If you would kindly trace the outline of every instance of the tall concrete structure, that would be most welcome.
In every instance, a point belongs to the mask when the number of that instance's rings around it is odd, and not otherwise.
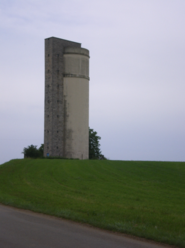
[[[74,42],[53,37],[45,39],[45,107],[44,130],[44,156],[56,156],[70,158],[89,159],[89,52],[87,49],[81,48],[81,44]]]

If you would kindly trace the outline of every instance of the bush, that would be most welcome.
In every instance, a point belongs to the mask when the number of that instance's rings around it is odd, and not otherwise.
[[[31,145],[26,148],[24,148],[22,153],[24,154],[24,158],[39,158],[43,157],[43,154],[44,146],[42,143],[40,147],[39,148],[38,150],[37,147],[38,146]]]

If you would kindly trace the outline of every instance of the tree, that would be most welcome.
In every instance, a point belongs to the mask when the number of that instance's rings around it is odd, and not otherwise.
[[[37,149],[37,146],[31,145],[26,148],[24,148],[22,153],[24,154],[24,158],[36,158],[43,157],[43,149],[44,145],[42,143],[39,149]]]
[[[96,134],[98,133],[92,129],[89,128],[89,159],[106,159],[102,153],[101,153],[99,140],[102,138]]]
[[[44,150],[44,144],[41,144],[41,145],[38,150],[41,156],[43,156]]]

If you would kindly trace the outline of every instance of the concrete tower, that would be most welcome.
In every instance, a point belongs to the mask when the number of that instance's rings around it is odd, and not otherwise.
[[[81,44],[53,37],[45,39],[45,107],[44,130],[44,156],[56,156],[70,158],[89,159],[89,80],[89,52],[87,49],[81,48]]]

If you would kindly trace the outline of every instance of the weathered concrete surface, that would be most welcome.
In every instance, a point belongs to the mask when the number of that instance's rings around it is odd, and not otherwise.
[[[56,156],[70,158],[88,159],[88,138],[89,116],[89,52],[87,49],[81,48],[81,44],[53,37],[45,39],[45,107],[44,130],[44,156]],[[76,94],[74,95],[73,93],[75,88]],[[73,105],[80,106],[74,108]],[[82,134],[83,138],[79,138]],[[69,83],[69,85],[65,85]]]
[[[45,113],[44,122],[44,157],[48,154],[51,156],[58,156],[63,157],[65,156],[64,143],[64,110],[63,87],[63,83],[64,63],[63,58],[64,48],[71,46],[80,48],[82,44],[54,37],[49,38],[45,39],[45,105],[44,103],[45,108],[44,115]]]
[[[33,213],[29,211],[20,210],[10,207],[0,205],[0,248],[61,248],[130,248],[163,248],[167,246],[165,246],[154,244],[149,242],[145,242],[125,237],[122,235],[115,234],[110,232],[103,231],[83,225],[67,221],[61,219],[40,214]]]
[[[64,50],[64,84],[65,116],[64,114],[65,125],[65,153],[66,157],[70,158],[89,159],[89,143],[88,145],[89,139],[89,55],[88,50],[80,48],[68,48]]]

